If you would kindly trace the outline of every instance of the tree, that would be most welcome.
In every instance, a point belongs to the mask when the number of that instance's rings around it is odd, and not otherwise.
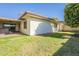
[[[65,24],[71,27],[79,27],[79,4],[73,3],[75,4],[67,4],[65,8],[64,12]]]

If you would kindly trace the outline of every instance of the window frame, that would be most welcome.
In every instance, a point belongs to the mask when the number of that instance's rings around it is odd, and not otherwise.
[[[27,21],[25,21],[23,22],[24,28],[25,29],[27,29]]]

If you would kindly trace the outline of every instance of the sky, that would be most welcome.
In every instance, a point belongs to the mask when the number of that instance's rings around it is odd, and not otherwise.
[[[57,17],[58,19],[63,21],[64,19],[64,8],[66,4],[62,3],[12,3],[14,4],[10,3],[3,3],[5,4],[0,4],[0,17],[11,18],[13,18],[18,19],[23,12],[26,11],[30,11],[36,14],[42,15],[45,16],[52,18],[53,17]]]

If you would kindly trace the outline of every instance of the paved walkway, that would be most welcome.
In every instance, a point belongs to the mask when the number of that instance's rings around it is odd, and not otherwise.
[[[22,34],[20,33],[13,33],[11,34],[0,34],[0,38],[12,36],[20,36]]]
[[[79,34],[73,34],[75,35],[71,35],[74,37],[79,37]]]

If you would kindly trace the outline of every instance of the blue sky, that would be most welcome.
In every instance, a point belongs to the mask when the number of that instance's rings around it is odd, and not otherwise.
[[[22,12],[25,11],[30,11],[34,13],[38,14],[49,17],[56,17],[60,20],[64,20],[64,10],[65,4],[63,3],[50,3],[52,4],[48,3],[36,3],[38,4],[30,3],[24,3],[26,4],[22,3],[19,3],[15,4],[0,4],[0,17],[14,18],[18,19]]]

